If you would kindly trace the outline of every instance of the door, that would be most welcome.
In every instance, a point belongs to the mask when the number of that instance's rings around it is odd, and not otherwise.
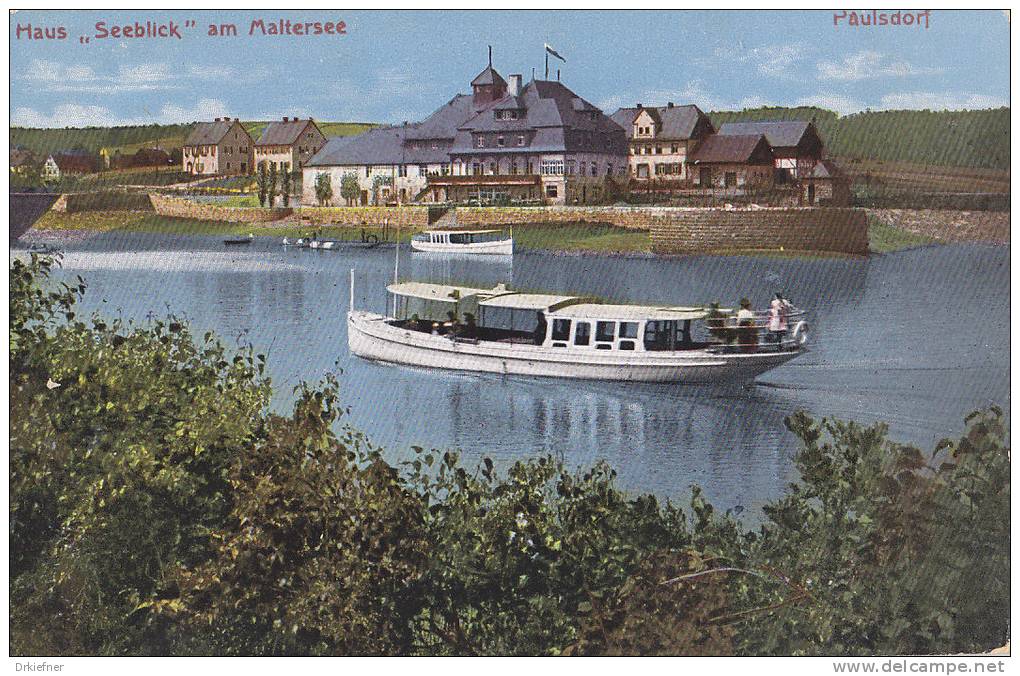
[[[726,172],[724,177],[725,181],[725,187],[730,188],[735,187],[737,182],[737,176],[736,172]]]
[[[813,205],[815,202],[815,186],[813,183],[809,183],[807,191],[807,200],[809,205]]]
[[[700,170],[699,182],[701,186],[707,188],[712,186],[712,175],[711,168],[707,167],[702,167]]]
[[[361,193],[360,201],[362,206],[368,205],[368,191],[366,190],[362,190]]]

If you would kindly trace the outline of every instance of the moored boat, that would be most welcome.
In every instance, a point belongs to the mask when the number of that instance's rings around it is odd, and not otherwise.
[[[749,380],[792,359],[806,351],[807,325],[804,312],[790,306],[787,317],[791,331],[768,333],[768,319],[763,312],[738,321],[733,310],[699,306],[643,306],[604,303],[589,297],[513,292],[502,286],[487,289],[406,282],[386,287],[393,298],[391,315],[355,310],[348,312],[348,342],[351,353],[367,359],[421,367],[518,375],[605,380],[696,383]]]
[[[512,231],[509,235],[500,230],[427,230],[411,238],[411,246],[414,250],[433,253],[464,253],[484,255],[513,255],[513,242]]]
[[[251,244],[254,240],[254,235],[250,233],[247,237],[243,237],[227,238],[222,241],[226,245],[240,245]]]

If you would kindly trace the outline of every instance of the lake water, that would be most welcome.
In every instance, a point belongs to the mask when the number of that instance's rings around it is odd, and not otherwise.
[[[82,275],[89,285],[83,308],[137,320],[171,311],[189,319],[197,335],[213,329],[229,343],[249,342],[268,356],[279,409],[289,408],[294,385],[339,369],[350,421],[395,461],[411,456],[410,445],[460,449],[471,464],[487,455],[499,464],[548,452],[574,467],[605,459],[617,469],[623,487],[681,499],[695,482],[722,508],[739,505],[752,509],[779,496],[796,474],[791,463],[797,441],[784,429],[783,418],[799,408],[818,416],[889,422],[893,438],[929,449],[939,438],[960,433],[966,413],[993,403],[1009,409],[1009,247],[978,245],[933,246],[868,258],[809,259],[750,257],[619,258],[520,253],[510,261],[480,258],[454,259],[400,251],[400,278],[481,286],[505,282],[513,288],[592,294],[623,301],[688,304],[716,301],[732,304],[745,295],[762,308],[777,289],[811,314],[811,352],[745,386],[702,387],[529,379],[420,370],[369,363],[348,354],[344,315],[348,305],[350,268],[355,267],[355,306],[383,311],[394,265],[393,248],[328,252],[283,249],[274,238],[237,248],[223,246],[220,238],[108,233],[65,244],[62,275]]]

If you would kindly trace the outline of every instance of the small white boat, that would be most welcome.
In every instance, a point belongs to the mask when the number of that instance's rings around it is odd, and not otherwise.
[[[332,250],[339,247],[339,242],[332,240],[322,240],[314,239],[309,242],[308,248],[320,250]]]
[[[512,232],[508,235],[501,230],[429,230],[412,237],[411,246],[414,250],[433,253],[463,253],[483,255],[513,255],[513,241]]]
[[[790,332],[766,342],[767,316],[759,312],[738,327],[733,311],[704,307],[618,305],[583,297],[513,292],[500,285],[491,290],[420,283],[395,283],[386,288],[393,297],[392,317],[353,309],[353,277],[352,273],[352,308],[348,315],[348,342],[351,353],[367,359],[421,367],[517,375],[622,381],[699,383],[749,380],[804,353],[808,330],[801,311],[790,308]]]

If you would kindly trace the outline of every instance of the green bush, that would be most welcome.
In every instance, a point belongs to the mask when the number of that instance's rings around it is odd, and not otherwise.
[[[176,317],[138,325],[75,314],[84,283],[57,285],[48,279],[52,259],[12,260],[10,272],[10,540],[11,654],[205,654],[212,655],[879,654],[976,652],[1000,645],[1009,638],[1009,456],[1002,412],[994,408],[969,416],[961,439],[941,442],[930,455],[887,439],[885,426],[813,420],[798,412],[787,423],[802,445],[795,461],[801,478],[781,499],[765,506],[763,523],[753,529],[714,508],[695,487],[687,509],[620,490],[608,465],[572,472],[548,457],[516,462],[500,474],[489,459],[468,470],[454,453],[418,449],[413,460],[395,468],[359,432],[343,425],[337,381],[300,387],[293,412],[286,417],[269,412],[270,387],[261,357],[246,349],[231,355],[211,334],[197,340]]]

